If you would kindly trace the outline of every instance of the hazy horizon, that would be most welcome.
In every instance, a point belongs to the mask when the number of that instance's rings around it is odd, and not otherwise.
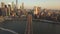
[[[54,9],[60,9],[60,0],[18,0],[18,6],[20,6],[23,1],[24,3],[25,8],[32,8],[34,6],[39,6],[43,8]],[[0,4],[1,2],[5,2],[7,4],[13,2],[15,3],[16,0],[0,0]]]

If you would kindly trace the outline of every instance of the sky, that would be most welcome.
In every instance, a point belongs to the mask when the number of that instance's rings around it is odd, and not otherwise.
[[[18,0],[18,6],[20,6],[23,1],[24,3],[25,8],[33,8],[34,6],[38,6],[42,8],[55,9],[60,9],[60,0]],[[13,1],[15,3],[16,0],[4,0],[0,0],[0,2],[5,2],[7,4],[12,2]]]

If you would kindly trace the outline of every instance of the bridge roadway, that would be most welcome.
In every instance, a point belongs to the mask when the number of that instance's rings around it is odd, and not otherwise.
[[[32,15],[28,15],[27,17],[27,21],[26,28],[25,34],[33,34],[33,30],[32,21]]]
[[[27,21],[26,28],[25,34],[32,34],[33,33],[32,30],[33,32],[32,27],[32,23],[29,22],[29,24]]]

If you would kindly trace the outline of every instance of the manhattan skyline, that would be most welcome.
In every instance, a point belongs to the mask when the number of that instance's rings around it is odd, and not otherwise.
[[[23,1],[24,3],[25,8],[33,8],[34,6],[38,6],[43,8],[54,9],[60,9],[60,3],[59,5],[60,1],[60,0],[18,0],[18,4],[19,8],[20,6]],[[14,2],[15,4],[16,0],[0,0],[0,3],[3,2],[7,4],[13,2]]]

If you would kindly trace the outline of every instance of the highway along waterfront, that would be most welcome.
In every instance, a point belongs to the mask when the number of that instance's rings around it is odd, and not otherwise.
[[[11,20],[6,20],[0,24],[0,34],[14,34],[15,33],[15,34],[25,34],[25,31],[26,31],[27,19],[25,19],[24,18],[21,20],[20,18],[16,18]],[[39,21],[39,20],[36,20],[36,21],[34,20],[32,21],[32,31],[33,31],[33,34],[60,34],[60,25],[59,24],[56,24],[57,22],[55,24],[52,22],[52,23],[49,23],[48,21],[47,22]],[[5,29],[9,31],[5,31]],[[14,32],[14,33],[11,33]],[[11,31],[13,31],[11,32]]]

